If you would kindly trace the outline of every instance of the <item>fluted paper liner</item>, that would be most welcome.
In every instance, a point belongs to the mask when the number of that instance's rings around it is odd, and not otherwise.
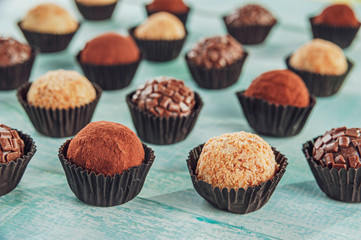
[[[191,8],[188,7],[187,11],[178,13],[170,12],[172,14],[179,18],[184,25],[186,25],[189,13],[191,9]],[[148,16],[149,16],[155,13],[159,12],[161,11],[153,11],[149,10],[148,5],[145,5],[145,8]]]
[[[68,146],[71,140],[67,140],[59,149],[59,158],[62,165],[70,188],[78,199],[87,204],[104,207],[113,206],[123,204],[131,200],[138,195],[142,188],[149,170],[154,162],[155,156],[152,149],[143,144],[145,155],[143,163],[138,166],[126,170],[121,174],[115,174],[112,176],[100,174],[96,175],[94,172],[90,172],[70,162],[67,158],[67,154]]]
[[[201,66],[195,64],[190,61],[187,54],[185,55],[185,59],[187,63],[188,68],[193,78],[198,85],[203,88],[210,89],[223,89],[228,87],[236,83],[239,78],[245,61],[249,53],[244,52],[242,58],[228,66],[221,68],[208,68]]]
[[[151,61],[163,62],[172,60],[178,57],[186,39],[188,34],[186,33],[185,37],[181,39],[177,40],[151,40],[141,39],[137,38],[134,34],[135,26],[134,28],[129,29],[129,33],[135,41],[141,51],[144,58]]]
[[[360,23],[357,27],[331,26],[323,24],[317,24],[313,23],[314,17],[309,18],[312,30],[313,38],[319,38],[327,40],[332,42],[336,44],[341,48],[345,48],[349,47],[352,43],[358,32],[361,25]]]
[[[80,23],[78,23],[78,28],[73,32],[65,34],[56,34],[42,33],[30,31],[23,29],[21,25],[21,21],[17,23],[19,27],[28,43],[32,46],[33,46],[38,50],[41,52],[45,53],[49,53],[62,51],[66,49],[71,41],[73,37],[78,30],[80,26]]]
[[[78,63],[81,67],[85,76],[92,82],[97,84],[104,90],[112,90],[121,89],[129,86],[135,75],[139,65],[142,59],[142,56],[135,62],[127,64],[103,65],[99,65],[84,63],[81,62],[80,58],[81,50],[77,55],[76,59]]]
[[[310,96],[310,102],[308,106],[303,108],[288,105],[286,106],[273,104],[261,99],[257,98],[248,97],[244,95],[244,91],[242,91],[236,93],[236,94],[241,105],[245,116],[248,122],[253,129],[259,133],[265,135],[279,137],[284,137],[297,135],[303,128],[316,102],[316,98],[314,96]]]
[[[28,59],[25,61],[21,63],[8,66],[0,66],[0,90],[11,90],[16,89],[21,85],[29,80],[29,79],[34,61],[36,57],[37,53],[35,49],[32,49],[31,53]]]
[[[202,144],[190,151],[187,161],[187,164],[193,185],[196,190],[202,197],[213,205],[222,210],[224,210],[239,214],[246,214],[258,210],[266,204],[272,195],[275,189],[285,172],[288,164],[286,157],[274,148],[272,148],[275,155],[275,160],[279,165],[279,169],[272,179],[253,187],[234,189],[229,190],[226,188],[221,189],[218,187],[213,188],[211,184],[197,178],[196,173],[196,167],[204,144]]]
[[[79,11],[85,19],[90,20],[98,21],[103,20],[110,19],[113,13],[115,8],[118,1],[115,2],[110,4],[102,5],[92,5],[94,6],[83,4],[76,0],[75,1],[76,5]]]
[[[181,117],[162,117],[156,116],[138,107],[133,103],[131,99],[135,92],[132,92],[126,96],[126,100],[132,117],[133,122],[137,132],[138,137],[146,142],[159,145],[163,145],[176,143],[181,141],[185,139],[189,134],[192,130],[196,122],[200,112],[203,106],[203,102],[198,94],[195,91],[195,101],[196,103],[193,111],[190,115]]]
[[[336,200],[344,202],[361,202],[361,168],[355,169],[356,168],[351,168],[347,170],[343,168],[339,170],[333,168],[323,167],[314,160],[312,156],[312,152],[314,144],[318,137],[317,137],[312,140],[305,143],[302,149],[311,170],[320,189],[329,197]]]
[[[0,196],[4,195],[10,192],[16,188],[22,177],[28,164],[36,151],[36,147],[35,143],[32,138],[28,135],[18,131],[20,138],[23,140],[25,145],[24,150],[24,155],[17,159],[8,163],[0,163]]]
[[[96,91],[96,99],[89,103],[83,106],[67,109],[55,109],[57,110],[43,108],[30,105],[27,101],[27,94],[30,87],[32,83],[28,82],[18,88],[17,92],[17,96],[19,101],[26,112],[34,127],[38,132],[47,136],[60,138],[65,137],[73,136],[90,122],[98,102],[101,95],[102,90],[97,85],[93,83],[93,85]]]
[[[292,67],[289,62],[290,56],[285,59],[285,61],[288,69],[300,76],[305,83],[310,93],[318,97],[325,97],[333,95],[337,93],[340,89],[346,78],[353,67],[353,63],[347,58],[348,67],[347,71],[341,75],[325,75],[304,71],[298,70]]]

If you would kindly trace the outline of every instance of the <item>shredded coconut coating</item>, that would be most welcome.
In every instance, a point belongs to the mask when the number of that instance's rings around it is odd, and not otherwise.
[[[260,184],[272,178],[278,169],[278,165],[275,160],[275,156],[270,145],[257,135],[241,131],[241,132],[230,133],[209,139],[204,146],[197,164],[196,174],[199,179],[209,183],[214,187],[233,189],[252,187]]]
[[[96,91],[88,79],[75,71],[68,71],[60,69],[62,70],[50,71],[33,82],[28,92],[27,97],[28,103],[34,106],[50,109],[66,109],[73,108],[85,105],[93,101],[96,97]]]

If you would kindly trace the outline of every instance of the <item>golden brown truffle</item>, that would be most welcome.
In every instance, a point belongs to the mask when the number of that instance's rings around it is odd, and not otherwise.
[[[356,17],[354,12],[351,7],[346,4],[334,4],[330,6],[329,6],[323,10],[321,14],[317,16],[313,19],[313,23],[318,24],[322,24],[331,26],[346,27],[358,27],[360,24]]]
[[[77,0],[75,1],[84,5],[91,6],[98,6],[109,5],[114,3],[118,1],[119,0]]]
[[[148,5],[148,9],[152,11],[166,11],[174,13],[182,13],[188,11],[189,8],[188,7],[183,1],[184,0],[153,0],[153,2]]]

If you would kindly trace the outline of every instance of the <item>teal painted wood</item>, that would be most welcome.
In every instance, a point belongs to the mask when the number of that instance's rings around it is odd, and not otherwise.
[[[14,91],[0,92],[0,122],[22,130],[33,137],[38,147],[38,151],[30,163],[19,186],[10,194],[0,197],[0,239],[115,239],[119,238],[136,239],[213,239],[217,238],[268,239],[325,239],[329,238],[344,239],[357,239],[360,234],[359,221],[361,214],[361,205],[341,203],[327,198],[319,189],[309,169],[301,151],[301,144],[333,127],[344,125],[361,126],[360,95],[360,36],[356,39],[352,47],[344,52],[356,64],[340,92],[335,96],[319,99],[303,131],[297,136],[289,138],[265,138],[271,145],[276,147],[289,158],[289,165],[285,175],[269,202],[259,211],[242,216],[218,210],[206,202],[194,191],[185,163],[189,150],[211,137],[224,133],[243,130],[253,132],[244,117],[234,93],[247,87],[254,78],[268,70],[285,68],[284,57],[311,38],[306,16],[316,13],[324,6],[321,2],[290,0],[259,1],[276,14],[280,22],[274,29],[264,45],[245,47],[249,55],[238,83],[228,89],[215,91],[201,89],[193,82],[182,57],[200,37],[226,33],[220,17],[242,3],[236,0],[221,1],[213,0],[195,0],[190,2],[193,8],[188,25],[189,36],[179,59],[166,63],[142,62],[132,85],[123,90],[104,92],[96,111],[93,120],[105,120],[119,122],[135,130],[124,97],[149,78],[161,75],[169,75],[182,79],[201,95],[205,104],[194,130],[185,141],[169,146],[152,146],[157,157],[140,194],[132,201],[120,206],[109,208],[91,207],[80,202],[70,190],[57,156],[58,147],[66,140],[44,137],[36,132],[17,100]],[[126,33],[128,28],[141,22],[145,17],[142,1],[121,1],[111,20],[102,22],[83,22],[80,30],[67,50],[61,53],[39,55],[35,63],[31,77],[31,81],[49,70],[61,68],[81,71],[74,58],[86,41],[105,31],[114,31]],[[13,1],[0,1],[0,34],[12,36],[24,40],[15,22],[22,18],[28,9],[41,1]],[[73,1],[57,1],[81,20]],[[361,8],[359,4],[355,8],[361,18]]]

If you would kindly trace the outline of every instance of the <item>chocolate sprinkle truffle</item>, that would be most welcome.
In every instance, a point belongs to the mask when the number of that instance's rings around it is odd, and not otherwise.
[[[185,86],[183,81],[179,80],[169,77],[157,77],[146,82],[146,84],[138,88],[134,95],[132,97],[132,101],[140,108],[148,112],[157,116],[164,117],[169,117],[186,116],[190,115],[193,111],[195,104],[195,100],[194,93],[189,87]]]
[[[204,39],[198,42],[193,48],[187,55],[189,61],[199,66],[207,67],[208,69],[213,68],[222,68],[228,66],[237,61],[241,59],[244,53],[243,49],[240,43],[236,40],[230,35],[223,36],[217,36]]]
[[[267,10],[261,6],[257,4],[248,4],[243,7],[239,9],[238,9],[229,15],[225,17],[225,22],[227,25],[231,25],[233,27],[245,26],[258,25],[267,26],[272,25],[276,23],[276,18]]]
[[[334,128],[330,131],[328,131],[321,137],[320,137],[315,141],[312,155],[314,160],[324,167],[334,168],[339,169],[344,168],[347,170],[350,168],[357,168],[361,167],[361,163],[360,159],[361,153],[361,128],[352,128],[340,127],[338,128]]]
[[[331,26],[348,27],[358,27],[360,24],[356,17],[354,12],[351,7],[345,4],[334,4],[324,9],[321,14],[317,16],[313,19],[313,23],[318,24],[322,24]]]
[[[12,38],[10,38],[0,37],[0,66],[4,67],[22,63],[29,59],[31,55],[31,49],[29,45],[21,43]]]
[[[13,130],[9,127],[3,124],[0,124],[0,163],[8,163],[17,159],[21,157],[24,153],[24,146],[25,146],[24,142],[20,137],[17,131]]]

